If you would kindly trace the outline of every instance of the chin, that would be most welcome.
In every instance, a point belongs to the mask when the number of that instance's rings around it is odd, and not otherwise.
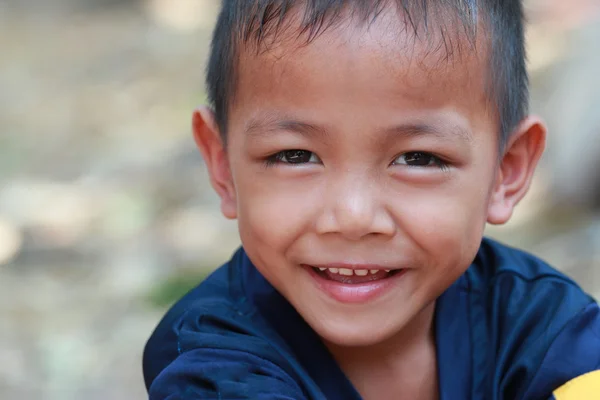
[[[393,335],[393,332],[389,332],[379,329],[373,329],[373,324],[353,324],[350,326],[326,326],[312,327],[316,332],[325,342],[342,347],[367,347],[376,345],[385,341]]]

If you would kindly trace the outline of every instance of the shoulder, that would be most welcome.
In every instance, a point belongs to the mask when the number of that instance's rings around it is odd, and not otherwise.
[[[177,326],[176,356],[169,361],[147,385],[150,400],[193,399],[252,399],[260,400],[289,399],[304,399],[305,395],[287,362],[284,355],[275,350],[272,340],[278,340],[264,331],[256,320],[257,315],[248,315],[228,304],[206,302],[195,305],[187,311]]]
[[[523,251],[503,245],[490,239],[484,239],[474,262],[465,275],[462,284],[465,290],[469,291],[473,311],[483,313],[488,328],[499,346],[506,343],[504,339],[518,332],[524,342],[541,335],[545,341],[551,341],[565,325],[590,305],[595,305],[594,300],[587,294],[571,279],[535,256]]]
[[[478,332],[486,335],[486,360],[495,372],[488,378],[500,394],[498,398],[515,399],[548,398],[553,390],[580,375],[600,368],[600,310],[596,302],[572,280],[533,255],[498,243],[485,238],[475,261],[465,276],[465,289],[470,292],[473,320]]]
[[[234,320],[233,316],[237,315],[236,324],[244,325],[245,320],[241,315],[249,313],[248,308],[244,303],[244,296],[240,294],[241,286],[239,270],[244,251],[240,248],[229,261],[217,269],[195,288],[191,290],[171,307],[165,314],[148,340],[144,349],[143,361],[144,379],[148,388],[161,371],[180,355],[182,348],[182,344],[194,329],[210,338],[211,332],[215,330],[216,324],[209,321],[228,320]],[[244,311],[240,312],[240,306],[244,306]],[[226,339],[223,343],[227,345]]]
[[[241,248],[229,262],[220,267],[204,281],[175,304],[166,314],[158,325],[145,346],[143,360],[144,377],[150,400],[174,399],[250,398],[255,399],[302,399],[304,395],[294,376],[295,371],[288,367],[286,355],[279,351],[281,340],[246,296],[244,288],[244,270],[245,254]]]
[[[539,258],[524,251],[507,246],[487,238],[482,241],[480,249],[472,265],[465,275],[464,287],[474,294],[479,300],[498,307],[505,311],[507,317],[515,311],[526,311],[523,305],[542,307],[556,316],[563,315],[567,318],[595,301],[587,294],[570,278],[555,269]]]
[[[538,282],[544,283],[555,282],[559,282],[580,291],[579,287],[573,280],[549,265],[541,259],[529,253],[519,249],[502,244],[494,240],[488,238],[484,238],[475,259],[472,267],[468,271],[469,279],[476,281],[480,284],[485,285],[496,285],[504,279],[512,279],[531,284]]]
[[[205,280],[173,305],[165,314],[151,335],[145,346],[143,356],[143,372],[146,385],[148,388],[158,374],[179,355],[179,342],[184,322],[192,310],[212,307],[212,305],[220,304],[212,310],[219,313],[230,308],[235,308],[235,304],[230,293],[232,271],[234,264],[230,261],[216,270]]]

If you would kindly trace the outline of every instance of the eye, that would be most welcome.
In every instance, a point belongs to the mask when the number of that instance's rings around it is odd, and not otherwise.
[[[410,167],[437,167],[441,169],[445,169],[449,166],[444,161],[437,157],[432,154],[425,152],[415,151],[417,152],[408,152],[403,154],[399,156],[394,160],[393,164],[400,165],[406,165]]]
[[[277,163],[291,164],[295,165],[311,163],[319,163],[321,162],[317,155],[310,151],[298,149],[291,150],[287,150],[279,152],[273,155],[267,159],[267,164],[270,165]]]

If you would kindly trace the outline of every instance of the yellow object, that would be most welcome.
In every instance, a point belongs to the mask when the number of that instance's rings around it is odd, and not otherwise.
[[[554,394],[556,400],[595,400],[600,399],[600,370],[598,370],[578,377],[570,381],[555,391]]]

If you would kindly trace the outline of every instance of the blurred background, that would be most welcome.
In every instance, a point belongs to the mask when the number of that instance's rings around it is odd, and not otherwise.
[[[235,224],[222,218],[189,130],[191,109],[205,101],[204,68],[211,30],[219,5],[215,0],[0,0],[0,399],[113,400],[145,398],[141,369],[141,354],[145,341],[167,307],[228,257],[239,242]],[[600,0],[528,0],[527,6],[530,23],[528,34],[533,110],[545,117],[551,130],[548,150],[531,193],[508,226],[488,230],[489,235],[530,250],[567,272],[598,299],[600,290]]]

